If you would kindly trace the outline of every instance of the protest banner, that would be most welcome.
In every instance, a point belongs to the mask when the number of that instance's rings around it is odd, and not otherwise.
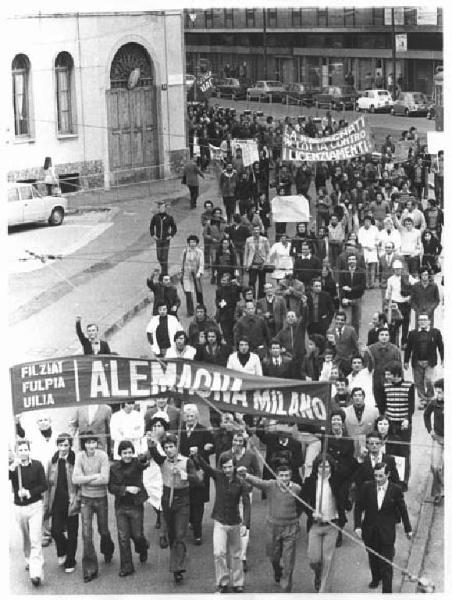
[[[194,402],[206,399],[220,410],[233,411],[285,421],[325,424],[328,418],[330,401],[330,384],[326,382],[307,383],[303,381],[254,376],[214,365],[180,359],[167,361],[139,359],[107,355],[76,355],[15,365],[10,370],[13,413],[17,414],[44,408],[63,408],[82,405],[144,400],[156,396],[181,394],[184,399]]]
[[[292,196],[276,196],[271,200],[272,217],[274,222],[284,222],[288,223],[293,222],[310,222],[310,211],[308,199],[301,195],[294,195]]]
[[[213,145],[209,143],[209,145],[210,157],[212,161],[221,162],[223,159],[223,153],[221,149],[221,148],[214,146]]]
[[[238,147],[242,150],[242,157],[244,166],[248,166],[254,163],[259,161],[259,155],[257,143],[254,139],[233,139],[231,143],[233,154],[234,156]]]
[[[284,134],[282,160],[291,161],[299,161],[314,162],[325,161],[344,160],[363,155],[372,153],[374,147],[373,136],[363,115],[350,124],[330,136],[318,138],[313,138],[305,136],[295,131]]]
[[[210,70],[205,72],[199,72],[196,77],[196,81],[195,85],[197,86],[198,96],[202,98],[206,98],[210,97],[211,93],[213,92],[214,86],[212,73]]]

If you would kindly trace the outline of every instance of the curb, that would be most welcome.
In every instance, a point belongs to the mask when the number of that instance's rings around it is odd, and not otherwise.
[[[434,504],[426,501],[430,494],[433,478],[431,472],[429,472],[426,481],[420,510],[413,541],[406,568],[409,573],[412,573],[420,577],[426,551],[430,535],[434,512]],[[399,593],[414,593],[418,592],[418,582],[410,580],[408,575],[403,575]]]
[[[108,340],[110,338],[136,315],[153,302],[153,293],[149,291],[145,297],[135,303],[132,307],[122,314],[109,326],[100,332],[102,337]],[[171,282],[175,285],[179,282],[179,275],[178,271],[171,274]]]

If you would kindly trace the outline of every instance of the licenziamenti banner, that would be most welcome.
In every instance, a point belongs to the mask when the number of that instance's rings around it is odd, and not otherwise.
[[[254,376],[209,364],[179,359],[168,361],[138,359],[106,355],[77,355],[14,365],[10,370],[13,412],[17,414],[45,408],[49,409],[94,404],[144,400],[156,396],[181,394],[186,402],[196,402],[206,398],[221,411],[233,411],[287,421],[303,422],[324,425],[328,418],[330,403],[330,384],[325,382],[308,383],[296,380]]]
[[[372,133],[363,115],[349,125],[329,137],[313,138],[302,135],[294,131],[290,134],[285,133],[283,144],[283,160],[292,161],[305,161],[310,162],[344,160],[371,153],[374,148],[373,138]]]

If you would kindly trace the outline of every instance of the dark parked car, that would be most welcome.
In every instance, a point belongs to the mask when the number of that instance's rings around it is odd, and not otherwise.
[[[407,116],[412,115],[421,115],[426,116],[429,111],[429,102],[424,93],[413,91],[403,91],[399,93],[398,97],[395,101],[391,111],[392,114],[397,115],[403,115]]]
[[[295,82],[287,85],[287,95],[282,97],[282,102],[284,103],[308,106],[312,106],[314,102],[313,94],[319,93],[320,89],[316,88],[309,84]]]
[[[346,110],[353,110],[359,95],[356,89],[351,86],[334,86],[330,85],[323,88],[320,93],[314,95],[314,105],[319,108],[324,107],[329,109]]]
[[[218,97],[223,97],[235,99],[242,99],[246,98],[246,92],[247,88],[246,84],[241,84],[238,79],[234,78],[227,78],[223,79],[217,80],[215,85]]]

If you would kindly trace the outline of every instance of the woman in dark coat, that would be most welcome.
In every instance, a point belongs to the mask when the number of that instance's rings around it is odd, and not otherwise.
[[[335,304],[336,308],[339,306],[338,300],[337,296],[338,296],[336,284],[335,280],[334,280],[332,271],[329,265],[328,261],[324,261],[322,266],[321,277],[322,286],[322,290],[330,294]]]
[[[303,222],[299,222],[296,226],[295,236],[292,238],[291,243],[290,256],[295,257],[301,254],[301,244],[306,241],[311,242],[308,231],[307,227],[307,223]]]

